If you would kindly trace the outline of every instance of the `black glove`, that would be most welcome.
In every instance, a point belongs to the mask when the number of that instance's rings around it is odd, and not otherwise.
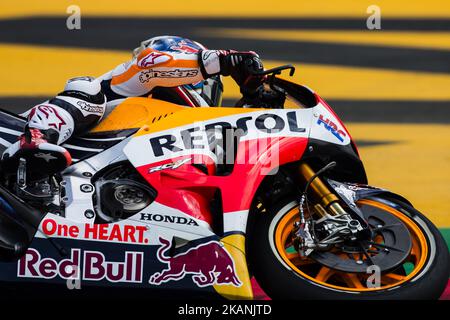
[[[259,86],[255,92],[251,95],[246,95],[244,94],[242,98],[234,105],[237,107],[256,108],[279,109],[284,108],[286,98],[286,94],[280,91],[268,90],[263,86]]]
[[[259,57],[255,52],[248,52],[226,51],[219,56],[220,60],[220,65],[221,75],[227,76],[231,76],[240,87],[241,89],[241,93],[245,95],[249,95],[254,94],[262,82],[263,77],[256,74],[264,70],[262,62]]]
[[[231,76],[241,88],[241,92],[244,95],[250,95],[254,94],[264,79],[264,77],[256,74],[264,70],[263,65],[258,55],[254,52],[240,52],[232,50],[203,50],[199,52],[200,68],[205,79],[217,74],[225,76]]]

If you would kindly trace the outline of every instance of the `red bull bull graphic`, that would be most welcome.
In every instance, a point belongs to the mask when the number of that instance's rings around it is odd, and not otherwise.
[[[167,268],[150,276],[149,284],[159,285],[171,281],[178,281],[184,278],[188,275],[192,275],[192,280],[197,286],[202,287],[225,284],[241,287],[242,283],[236,274],[234,262],[231,256],[219,242],[215,241],[206,242],[191,248],[185,252],[180,253],[172,257],[166,255],[171,246],[171,242],[161,237],[159,239],[161,246],[157,252],[157,257],[159,261],[167,264]]]

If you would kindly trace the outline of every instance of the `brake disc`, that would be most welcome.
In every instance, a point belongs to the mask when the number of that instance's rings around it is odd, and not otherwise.
[[[360,206],[360,208],[371,227],[372,235],[371,240],[359,240],[351,242],[347,242],[337,247],[332,251],[314,251],[308,256],[323,265],[332,269],[350,273],[366,273],[370,266],[375,265],[379,267],[381,272],[395,269],[403,263],[409,255],[412,246],[412,242],[410,234],[407,228],[401,220],[393,215],[383,210],[367,205]],[[379,242],[373,241],[378,237],[382,236],[383,241]]]

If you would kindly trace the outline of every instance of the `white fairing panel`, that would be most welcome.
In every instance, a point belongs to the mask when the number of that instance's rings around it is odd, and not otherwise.
[[[311,125],[310,138],[324,141],[335,144],[342,145],[348,145],[351,141],[350,136],[345,127],[341,123],[326,107],[319,103],[318,105],[311,109],[313,112],[313,117]]]
[[[127,219],[107,224],[94,224],[93,218],[91,221],[68,219],[52,214],[47,214],[42,221],[37,233],[35,237],[42,238],[50,237],[93,241],[123,243],[146,245],[160,245],[159,238],[171,239],[175,237],[188,241],[210,236],[214,235],[209,225],[204,221],[192,217],[176,209],[165,206],[156,202],[154,202],[137,214]],[[64,228],[60,226],[69,226]]]
[[[133,165],[137,167],[154,163],[177,157],[194,154],[200,154],[208,156],[215,161],[215,155],[210,151],[206,129],[217,124],[227,124],[231,127],[236,128],[245,128],[245,134],[239,138],[241,142],[250,140],[280,137],[290,137],[307,138],[309,134],[309,129],[312,117],[312,109],[299,109],[269,110],[261,111],[250,111],[247,113],[217,118],[205,121],[189,124],[163,131],[157,132],[135,137],[125,146],[124,152]],[[185,143],[186,137],[194,142],[191,147],[187,147]],[[165,147],[154,148],[161,145]]]

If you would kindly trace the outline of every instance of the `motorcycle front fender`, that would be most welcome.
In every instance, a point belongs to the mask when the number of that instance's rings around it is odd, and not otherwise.
[[[362,214],[360,213],[358,208],[356,204],[358,200],[373,197],[379,196],[383,195],[391,198],[399,200],[411,206],[413,206],[410,201],[402,196],[385,189],[363,184],[352,183],[346,182],[340,182],[330,179],[326,179],[329,186],[331,186],[340,199],[346,203],[356,213],[362,218]]]

